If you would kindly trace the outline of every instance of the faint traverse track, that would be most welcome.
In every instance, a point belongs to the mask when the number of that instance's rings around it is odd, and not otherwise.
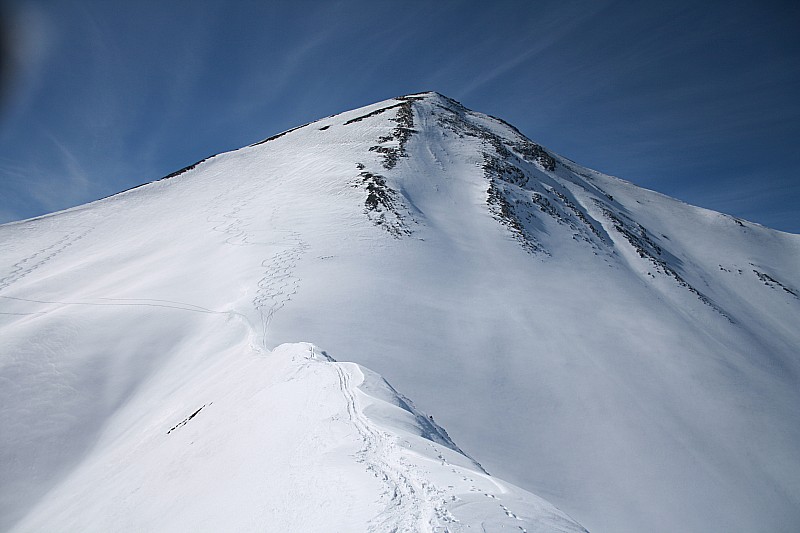
[[[0,295],[0,298],[17,301],[39,304],[88,306],[137,307],[156,307],[211,314],[239,314],[231,311],[217,311],[186,303],[163,300],[137,299],[103,298],[98,298],[99,301],[77,301],[45,300],[6,296]],[[39,312],[35,313],[2,313],[5,314],[17,314],[21,315],[32,314],[40,314],[46,312]]]
[[[107,301],[112,303],[121,302],[124,304],[141,305],[162,305],[166,307],[172,307],[186,310],[210,313],[218,313],[220,312],[200,306],[188,303],[170,300],[143,298],[97,298],[100,300]]]

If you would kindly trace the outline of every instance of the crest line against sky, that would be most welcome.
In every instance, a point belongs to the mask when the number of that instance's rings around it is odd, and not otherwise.
[[[0,63],[0,223],[27,218],[81,204],[160,177],[211,154],[238,148],[305,122],[403,94],[433,90],[459,100],[469,108],[503,118],[538,143],[577,162],[693,204],[738,216],[779,230],[800,233],[800,98],[800,3],[769,1],[648,2],[469,1],[401,2],[368,1],[138,2],[12,0],[2,5],[2,35],[6,50]]]

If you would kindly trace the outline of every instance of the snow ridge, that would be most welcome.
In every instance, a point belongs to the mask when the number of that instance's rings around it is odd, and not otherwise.
[[[348,418],[358,433],[363,445],[356,456],[383,484],[382,498],[385,508],[368,522],[366,530],[372,532],[404,531],[449,532],[464,531],[467,524],[475,522],[474,516],[483,513],[482,521],[495,527],[511,526],[522,531],[586,531],[554,508],[547,509],[547,513],[536,512],[542,518],[522,517],[508,509],[516,504],[494,494],[498,488],[501,493],[517,490],[503,485],[499,480],[494,480],[473,461],[478,470],[469,471],[448,463],[443,450],[434,441],[424,443],[421,449],[411,436],[403,437],[375,423],[365,412],[360,397],[373,404],[373,409],[386,410],[380,404],[388,400],[414,416],[420,432],[428,418],[414,409],[380,376],[372,374],[353,363],[338,363],[324,352],[321,358],[313,345],[306,345],[310,349],[310,359],[326,361],[335,368],[340,390],[346,402]],[[448,477],[459,476],[457,482],[451,479],[446,486],[439,485],[430,474],[420,467],[419,460],[429,461],[432,452],[441,466],[449,469]],[[463,486],[465,482],[470,484],[469,493],[477,493],[487,498],[479,505],[471,504],[470,519],[465,525],[458,517],[466,495],[459,494],[458,484]],[[365,392],[366,376],[370,375],[368,390],[382,389],[389,395],[380,399]],[[474,477],[479,477],[492,482],[494,490],[479,489]],[[445,446],[464,458],[463,454],[448,437]],[[393,418],[383,415],[384,422]]]
[[[363,441],[363,447],[359,452],[360,460],[368,465],[369,469],[384,483],[385,487],[382,497],[388,499],[385,509],[369,523],[369,531],[420,531],[431,519],[431,509],[428,499],[421,496],[422,488],[414,483],[399,466],[403,463],[391,457],[394,445],[386,434],[375,429],[358,408],[350,379],[350,373],[345,371],[340,365],[336,367],[341,390],[347,402],[347,408],[350,419]]]

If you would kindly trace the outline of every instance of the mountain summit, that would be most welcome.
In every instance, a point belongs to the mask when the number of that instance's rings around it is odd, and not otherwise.
[[[500,119],[474,112],[438,93],[420,93],[392,99],[300,126],[244,148],[213,156],[154,182],[93,203],[0,228],[0,530],[470,531],[475,530],[608,531],[794,531],[800,524],[800,237],[686,204],[589,169],[540,146]]]

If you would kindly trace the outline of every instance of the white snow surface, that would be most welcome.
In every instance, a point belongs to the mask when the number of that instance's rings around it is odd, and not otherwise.
[[[382,379],[355,364],[335,362],[309,344],[285,344],[268,353],[235,342],[216,356],[180,373],[186,378],[163,389],[158,384],[117,412],[88,457],[12,530],[17,531],[466,531],[482,526],[485,530],[586,531],[553,506],[523,490],[493,478],[452,447],[442,431],[417,412]],[[193,350],[202,350],[207,338]]]
[[[175,176],[60,213],[0,226],[0,531],[477,531],[583,531],[567,514],[591,531],[798,531],[800,516],[800,237],[692,206],[586,168],[533,144],[503,121],[467,110],[438,93],[420,93],[328,117],[259,144],[215,156]],[[414,401],[415,407],[366,367],[376,371]]]

